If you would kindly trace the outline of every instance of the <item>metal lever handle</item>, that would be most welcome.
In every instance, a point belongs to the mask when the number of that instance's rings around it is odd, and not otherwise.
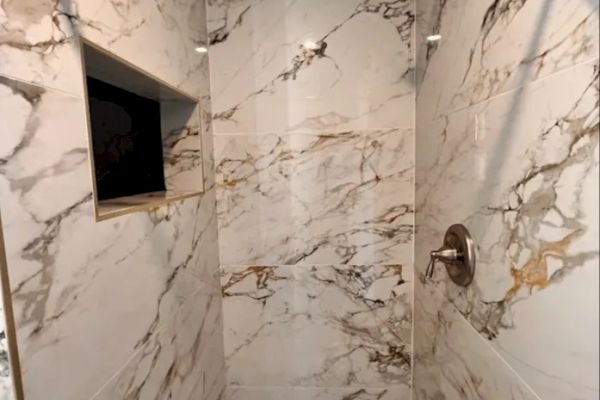
[[[444,238],[444,245],[439,249],[430,253],[430,261],[425,273],[425,278],[430,279],[433,277],[436,261],[440,261],[445,264],[447,272],[454,283],[461,286],[467,286],[472,282],[475,270],[475,244],[468,230],[462,225],[453,225],[448,229]]]
[[[431,259],[438,260],[444,263],[455,263],[460,260],[461,256],[460,252],[457,249],[444,246],[436,251],[431,251]]]
[[[439,250],[435,251],[431,251],[430,256],[430,262],[427,268],[426,273],[426,277],[429,279],[433,278],[433,275],[435,267],[435,262],[440,261],[446,264],[453,264],[460,261],[462,256],[458,250],[447,246],[442,246]]]

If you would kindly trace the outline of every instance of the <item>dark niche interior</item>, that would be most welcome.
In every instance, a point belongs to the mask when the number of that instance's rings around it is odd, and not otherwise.
[[[160,106],[161,102],[141,96],[88,76],[87,81],[89,112],[93,146],[96,187],[98,200],[105,200],[128,196],[165,190],[165,181],[163,163]]]

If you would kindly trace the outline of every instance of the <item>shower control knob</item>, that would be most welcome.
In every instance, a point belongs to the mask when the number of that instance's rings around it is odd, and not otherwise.
[[[469,231],[464,225],[457,224],[451,226],[446,232],[443,246],[439,249],[430,253],[431,259],[425,274],[426,278],[431,279],[433,276],[436,260],[444,263],[447,271],[452,281],[457,285],[467,287],[472,281],[474,276],[476,263],[476,256],[475,243]]]

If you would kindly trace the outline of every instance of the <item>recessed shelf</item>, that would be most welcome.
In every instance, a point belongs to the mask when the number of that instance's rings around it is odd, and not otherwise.
[[[159,192],[147,193],[136,195],[122,197],[108,200],[99,201],[97,205],[97,220],[101,221],[136,212],[147,211],[154,209],[172,202],[181,200],[199,195],[202,192],[188,192],[190,193],[171,191],[161,191]]]
[[[86,94],[88,128],[96,217],[98,221],[134,212],[144,211],[203,193],[203,175],[201,121],[198,101],[194,97],[82,38],[82,52]]]

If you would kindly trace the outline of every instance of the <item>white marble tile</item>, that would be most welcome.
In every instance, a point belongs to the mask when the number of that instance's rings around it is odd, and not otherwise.
[[[212,128],[212,111],[210,94],[207,94],[199,99],[200,120],[201,132],[200,138],[201,142],[203,166],[203,184],[205,192],[215,187],[215,156],[213,135]]]
[[[441,2],[434,0],[418,1],[419,43],[418,70],[421,83],[418,97],[417,108],[431,118],[443,116],[453,110],[477,103],[577,64],[591,60],[598,56],[598,10],[599,0],[532,0],[528,1],[512,0],[501,1],[483,0],[449,0]],[[439,42],[428,45],[422,38],[432,34],[439,34],[443,37]]]
[[[221,393],[224,389],[224,367],[221,299],[219,291],[215,288],[202,288],[183,305],[176,315],[157,331],[119,373],[95,396],[93,400],[136,399],[147,399],[210,400],[212,392]]]
[[[196,96],[209,92],[207,56],[194,51],[197,46],[206,44],[205,13],[204,3],[195,0],[165,1],[133,1],[73,0],[59,2],[43,1],[33,5],[25,2],[6,2],[0,8],[0,74],[43,85],[78,95],[83,94],[83,85],[80,52],[78,41],[80,35],[177,87]]]
[[[204,152],[202,148],[202,140],[201,111],[197,104],[165,101],[160,104],[162,140],[162,149],[164,168],[165,186],[168,191],[181,192],[198,192],[203,190],[203,163],[202,159]]]
[[[307,263],[311,264],[380,263],[397,263],[410,264],[412,259],[413,189],[413,130],[390,129],[378,131],[350,131],[336,134],[324,133],[317,135],[223,135],[215,137],[221,260],[223,264],[250,264],[269,265]]]
[[[205,9],[204,2],[193,0],[180,0],[175,2],[166,0],[150,1],[125,1],[79,0],[71,7],[71,12],[76,12],[77,17],[75,21],[81,35],[114,53],[143,68],[147,71],[195,96],[208,93],[208,77],[203,75],[202,71],[207,69],[207,56],[194,51],[196,47],[206,44]]]
[[[412,36],[414,19],[413,1],[405,0],[392,2],[351,0],[336,0],[324,2],[317,0],[255,0],[229,1],[209,0],[208,5],[211,77],[215,122],[215,133],[243,133],[285,131],[313,131],[400,127],[412,127],[414,107]]]
[[[422,272],[426,265],[428,251],[439,246],[444,230],[452,223],[462,222],[472,231],[478,243],[478,265],[473,286],[464,291],[449,283],[442,268],[436,274],[436,285],[447,295],[478,331],[491,340],[492,344],[543,399],[598,398],[598,237],[598,62],[594,61],[557,74],[481,104],[430,122],[426,114],[418,117],[417,153],[417,270]]]
[[[76,29],[63,6],[63,2],[43,1],[32,3],[18,1],[1,3],[0,8],[0,75],[11,76],[26,81],[39,83],[71,93],[81,94],[83,90],[83,83],[77,43],[75,39]]]
[[[232,387],[227,388],[226,394],[223,400],[328,400],[409,400],[411,397],[410,393],[405,386],[396,387],[392,386],[383,388],[362,388],[358,387],[338,388],[311,388],[289,387]]]
[[[514,400],[538,400],[537,396],[530,389],[508,366],[443,296],[434,289],[425,287],[418,280],[415,285],[415,332],[414,350],[415,354],[414,375],[414,400],[489,400],[493,399]]]
[[[226,356],[228,365],[228,380],[230,384],[260,386],[343,387],[347,386],[384,387],[388,385],[410,387],[412,296],[411,268],[398,265],[377,266],[291,266],[269,267],[225,267],[222,282]]]
[[[169,319],[196,290],[203,281],[218,286],[216,274],[218,259],[214,194],[179,202],[148,213],[138,213],[99,223],[94,220],[90,167],[87,156],[87,139],[83,100],[79,98],[1,78],[0,83],[0,113],[8,134],[0,137],[0,202],[25,390],[27,398],[59,398],[64,400],[89,398],[136,352],[145,346],[165,319]]]

